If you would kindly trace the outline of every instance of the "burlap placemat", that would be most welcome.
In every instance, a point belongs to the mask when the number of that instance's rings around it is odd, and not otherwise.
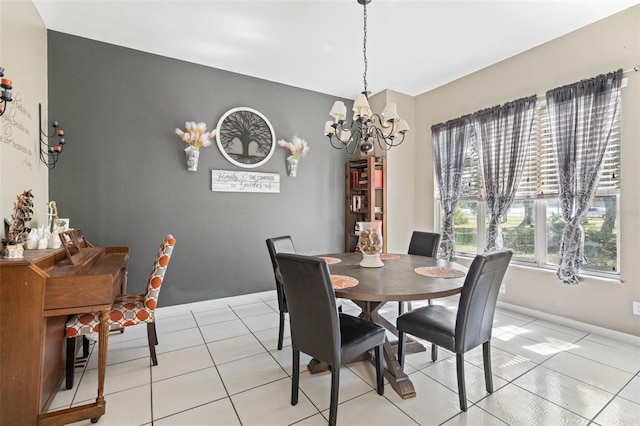
[[[454,269],[442,267],[435,267],[431,266],[429,267],[420,267],[415,269],[415,273],[429,277],[440,278],[458,278],[463,277],[467,274],[465,272]]]
[[[355,278],[349,276],[341,275],[331,275],[331,278],[334,289],[342,289],[352,287],[358,285],[359,281]]]
[[[342,260],[338,258],[332,257],[328,257],[323,256],[319,257],[325,260],[327,264],[331,265],[332,264],[337,264],[342,262]]]
[[[399,256],[395,254],[383,253],[380,254],[380,259],[383,260],[391,260],[399,258]]]

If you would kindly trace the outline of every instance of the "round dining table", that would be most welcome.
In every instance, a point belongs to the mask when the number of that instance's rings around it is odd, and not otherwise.
[[[361,317],[379,324],[397,336],[397,328],[379,313],[380,308],[387,302],[427,300],[460,294],[468,268],[454,262],[417,255],[399,254],[380,254],[384,266],[372,268],[358,265],[364,256],[360,252],[326,254],[319,256],[325,260],[329,266],[336,297],[351,300],[362,309]],[[415,389],[409,378],[400,367],[393,345],[386,338],[384,346],[384,355],[386,363],[385,376],[396,392],[404,399],[415,397]],[[321,367],[312,361],[308,368],[313,372],[321,370]],[[423,350],[423,346],[417,344]]]

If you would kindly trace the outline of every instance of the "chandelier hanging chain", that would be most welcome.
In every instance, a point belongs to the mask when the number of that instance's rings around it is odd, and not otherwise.
[[[364,27],[363,46],[364,70],[363,77],[364,87],[364,91],[366,95],[368,95],[367,80],[368,63],[367,54],[367,11],[366,4],[367,3],[363,4],[364,14],[364,22],[363,29]]]

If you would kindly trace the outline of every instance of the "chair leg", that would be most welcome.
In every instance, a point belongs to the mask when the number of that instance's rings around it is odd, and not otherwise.
[[[150,356],[154,366],[157,366],[158,364],[155,347],[157,344],[157,337],[156,333],[155,322],[147,322],[147,333]]]
[[[398,316],[402,315],[404,312],[404,306],[402,301],[399,301],[398,304]]]
[[[285,313],[282,311],[280,311],[279,318],[279,328],[278,345],[276,349],[281,350],[283,346],[284,331],[285,319]]]
[[[298,403],[299,385],[300,361],[300,352],[292,348],[293,358],[292,385],[291,396],[291,405],[295,405]]]
[[[400,364],[401,369],[405,368],[404,367],[405,350],[406,340],[406,335],[403,331],[399,331],[398,336],[398,342],[397,346],[398,356],[398,360]]]
[[[65,364],[66,380],[66,389],[70,389],[73,387],[74,377],[75,356],[76,352],[76,336],[66,338],[66,360]]]
[[[461,410],[467,412],[466,388],[465,384],[464,363],[464,355],[460,353],[456,354],[457,376],[458,385],[459,401]]]
[[[433,343],[431,345],[431,357],[433,362],[435,362],[437,361],[438,353],[438,346]]]
[[[340,369],[340,365],[335,366],[331,366],[331,396],[330,403],[329,422],[328,422],[330,426],[335,426],[337,421],[338,398],[339,394],[339,385]]]
[[[82,336],[83,340],[83,358],[87,358],[89,354],[89,341],[85,335]]]
[[[383,345],[375,346],[374,350],[376,362],[376,371],[377,391],[379,395],[384,395],[384,382],[383,380],[384,376],[383,371],[384,373],[383,352]]]
[[[491,354],[490,341],[488,341],[483,344],[483,355],[484,369],[486,389],[488,393],[493,393],[492,369],[491,360]]]

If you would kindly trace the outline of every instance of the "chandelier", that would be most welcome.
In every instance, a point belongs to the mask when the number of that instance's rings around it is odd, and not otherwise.
[[[331,109],[330,114],[335,120],[325,122],[324,134],[329,138],[331,146],[337,149],[345,149],[351,155],[359,148],[361,152],[367,154],[373,151],[375,142],[382,149],[386,151],[392,147],[400,145],[404,140],[406,134],[410,132],[407,122],[398,116],[395,103],[388,103],[381,115],[373,113],[368,101],[367,78],[368,63],[367,58],[367,5],[372,0],[357,0],[359,4],[363,5],[364,13],[364,31],[363,46],[364,68],[363,78],[364,90],[356,96],[353,105],[353,120],[350,125],[345,121],[346,115],[346,107],[343,101],[336,101]]]

